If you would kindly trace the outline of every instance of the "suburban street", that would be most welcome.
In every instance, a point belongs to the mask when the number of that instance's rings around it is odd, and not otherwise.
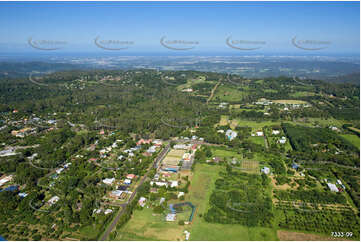
[[[148,169],[147,173],[145,174],[139,183],[137,187],[131,195],[127,202],[123,205],[121,210],[119,210],[115,218],[112,222],[107,228],[105,232],[101,238],[99,240],[101,241],[106,241],[109,235],[116,225],[120,218],[124,213],[127,205],[131,203],[136,196],[138,190],[142,185],[147,178],[149,173],[151,170],[152,169]],[[156,168],[158,167],[158,163],[162,161],[168,152],[170,148],[170,147],[169,143],[159,154],[156,159],[155,159],[151,168]]]

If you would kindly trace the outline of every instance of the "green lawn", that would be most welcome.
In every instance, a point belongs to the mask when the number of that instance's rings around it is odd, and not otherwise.
[[[345,134],[340,136],[344,137],[347,140],[351,142],[352,144],[360,149],[360,138],[358,136],[351,134]]]
[[[257,144],[259,144],[263,146],[264,146],[264,137],[262,136],[263,137],[254,136],[253,137],[249,137],[249,139],[253,142]]]
[[[226,102],[239,101],[244,97],[246,96],[246,93],[242,91],[240,91],[235,88],[228,87],[224,86],[219,86],[217,89],[213,98],[213,101],[222,102]]]

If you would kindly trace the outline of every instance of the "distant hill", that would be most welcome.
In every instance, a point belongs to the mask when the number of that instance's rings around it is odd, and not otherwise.
[[[69,70],[84,69],[84,65],[78,65],[63,63],[56,63],[36,62],[0,62],[0,78],[5,77],[15,78],[27,76],[30,73],[34,71],[39,72],[45,72],[64,71]]]

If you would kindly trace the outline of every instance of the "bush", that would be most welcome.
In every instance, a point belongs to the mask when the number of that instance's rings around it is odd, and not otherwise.
[[[177,223],[180,225],[184,225],[185,224],[184,221],[185,220],[181,220]]]

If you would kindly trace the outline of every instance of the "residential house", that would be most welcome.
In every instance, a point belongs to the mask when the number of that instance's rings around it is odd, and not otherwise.
[[[107,184],[108,185],[112,185],[115,180],[115,178],[105,178],[107,179],[103,179],[103,183]]]
[[[329,188],[332,192],[339,192],[339,191],[335,184],[329,183],[327,183],[327,184]]]
[[[138,200],[138,204],[142,207],[144,207],[146,204],[146,198],[144,197],[140,197],[139,202]]]
[[[262,172],[267,175],[268,174],[270,173],[270,168],[266,167],[264,167],[261,169],[261,173]]]

